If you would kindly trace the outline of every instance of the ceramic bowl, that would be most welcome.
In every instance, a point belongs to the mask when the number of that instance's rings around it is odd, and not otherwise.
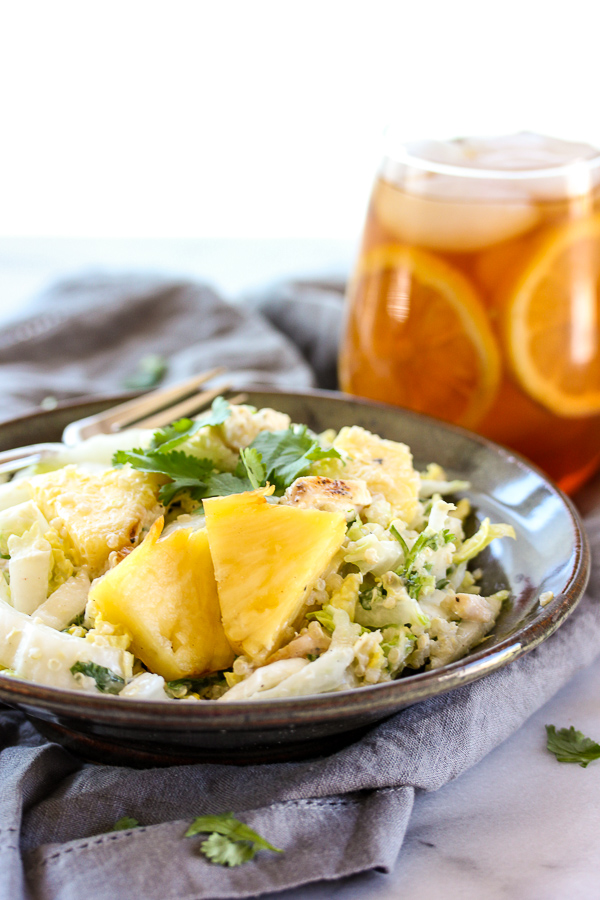
[[[461,429],[403,410],[326,392],[295,393],[249,390],[249,402],[258,407],[269,406],[289,413],[293,421],[305,423],[317,431],[354,424],[411,447],[418,469],[435,460],[452,476],[472,482],[468,495],[479,519],[487,515],[494,521],[513,524],[518,540],[495,542],[477,562],[485,568],[484,589],[487,593],[509,585],[511,594],[491,635],[464,659],[439,669],[406,676],[387,684],[309,697],[258,702],[198,703],[127,701],[110,696],[58,690],[0,675],[0,700],[25,712],[41,733],[90,760],[138,766],[149,766],[208,761],[242,764],[298,758],[327,753],[354,739],[372,724],[404,708],[480,678],[518,658],[552,635],[576,606],[583,593],[589,573],[589,552],[580,519],[572,504],[539,470],[508,450]],[[63,429],[70,421],[99,412],[115,403],[113,398],[74,403],[0,424],[0,449],[59,439]],[[542,608],[538,598],[545,591],[553,591],[554,599]]]

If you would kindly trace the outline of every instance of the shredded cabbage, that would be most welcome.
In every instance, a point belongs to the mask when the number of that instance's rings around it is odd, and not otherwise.
[[[476,556],[496,538],[508,537],[516,539],[516,535],[513,527],[506,524],[491,524],[490,520],[487,516],[483,521],[478,531],[472,537],[468,538],[456,552],[453,557],[453,561],[456,566],[472,559]]]

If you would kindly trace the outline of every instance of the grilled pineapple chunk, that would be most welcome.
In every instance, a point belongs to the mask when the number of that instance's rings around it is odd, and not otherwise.
[[[404,444],[381,438],[358,426],[343,427],[332,444],[335,448],[346,452],[350,457],[343,468],[342,478],[361,479],[365,481],[371,494],[381,493],[393,508],[395,515],[409,524],[418,510],[418,497],[420,482],[419,475],[413,468],[412,455],[408,447]]]
[[[204,500],[206,524],[218,588],[223,624],[227,638],[236,651],[259,663],[279,647],[287,627],[296,623],[316,579],[323,574],[344,539],[346,524],[343,514],[268,504],[262,490]]]
[[[162,517],[153,526],[142,544],[94,585],[90,593],[90,599],[104,619],[123,626],[132,636],[131,650],[152,671],[169,680],[216,671],[231,666],[234,654],[226,639],[221,623],[218,597],[206,531],[178,528],[159,541],[163,525]]]
[[[80,471],[73,465],[33,478],[31,484],[33,497],[44,515],[58,531],[69,555],[76,566],[87,565],[91,576],[95,577],[105,570],[111,551],[127,552],[138,543],[142,529],[155,520],[162,510],[157,498],[161,477],[128,469],[109,469],[101,474],[91,474]]]

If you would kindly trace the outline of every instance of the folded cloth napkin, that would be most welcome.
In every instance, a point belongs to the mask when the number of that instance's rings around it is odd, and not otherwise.
[[[175,282],[154,277],[90,276],[86,278],[61,282],[38,298],[20,319],[0,332],[0,418],[5,419],[31,410],[49,396],[63,401],[84,395],[101,394],[113,395],[126,390],[126,380],[134,374],[139,362],[150,354],[164,357],[168,363],[165,385],[219,365],[227,367],[227,380],[237,385],[257,383],[300,389],[314,385],[314,374],[298,348],[255,310],[228,304],[207,286],[183,281]]]
[[[196,900],[247,897],[378,868],[389,872],[399,855],[416,791],[435,791],[473,765],[517,729],[579,669],[591,663],[600,644],[600,574],[594,570],[589,592],[576,612],[549,641],[523,658],[469,686],[418,704],[375,727],[357,743],[326,758],[304,762],[243,767],[202,764],[149,771],[83,764],[59,746],[43,740],[20,713],[0,707],[0,900]],[[232,810],[285,854],[262,851],[251,862],[230,870],[210,862],[198,851],[202,836],[186,839],[183,836],[193,817]],[[102,373],[90,357],[108,353],[102,342],[120,340],[120,327],[110,327],[111,314],[120,323],[122,311],[115,299],[110,311],[88,313],[101,318],[103,339],[86,351],[60,385],[74,394],[81,390],[78,374],[86,379],[83,389],[87,393],[94,384],[90,370]],[[71,326],[77,323],[78,334],[85,333],[85,304],[79,305],[75,286],[66,305],[74,314],[51,326],[55,362],[79,351]],[[127,320],[128,338],[138,353],[152,333],[151,349],[165,352],[145,321],[137,344],[133,340],[136,316]],[[587,527],[594,550],[600,544],[600,505],[588,507]],[[260,347],[261,329],[266,329],[265,341],[273,348],[279,337],[247,314],[244,327],[252,331]],[[137,819],[142,827],[128,831],[110,832],[116,820],[126,815]],[[119,294],[115,283],[111,295],[124,301],[131,287],[140,309],[144,308],[142,287],[130,286]],[[283,317],[289,324],[294,290],[283,292]],[[269,317],[277,320],[277,305],[272,294],[268,300]],[[290,355],[303,378],[307,376],[301,357]],[[170,327],[168,317],[156,316],[162,330]],[[204,292],[205,314],[208,321],[213,321]],[[42,383],[38,379],[33,397],[38,400]],[[253,374],[263,369],[258,359],[252,365]],[[217,339],[227,341],[226,326]],[[302,316],[298,314],[295,327],[301,328]]]

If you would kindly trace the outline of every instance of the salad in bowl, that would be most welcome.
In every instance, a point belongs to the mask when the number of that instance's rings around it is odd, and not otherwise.
[[[494,539],[515,536],[511,526],[484,520],[470,538],[463,527],[471,509],[467,499],[451,500],[469,484],[450,480],[436,463],[416,472],[409,447],[353,425],[317,434],[271,408],[258,409],[217,398],[208,414],[195,420],[184,419],[156,432],[136,430],[94,437],[0,486],[0,677],[20,678],[47,686],[140,699],[222,703],[306,696],[389,682],[408,673],[441,667],[462,657],[490,633],[509,591],[482,595],[476,557]]]

